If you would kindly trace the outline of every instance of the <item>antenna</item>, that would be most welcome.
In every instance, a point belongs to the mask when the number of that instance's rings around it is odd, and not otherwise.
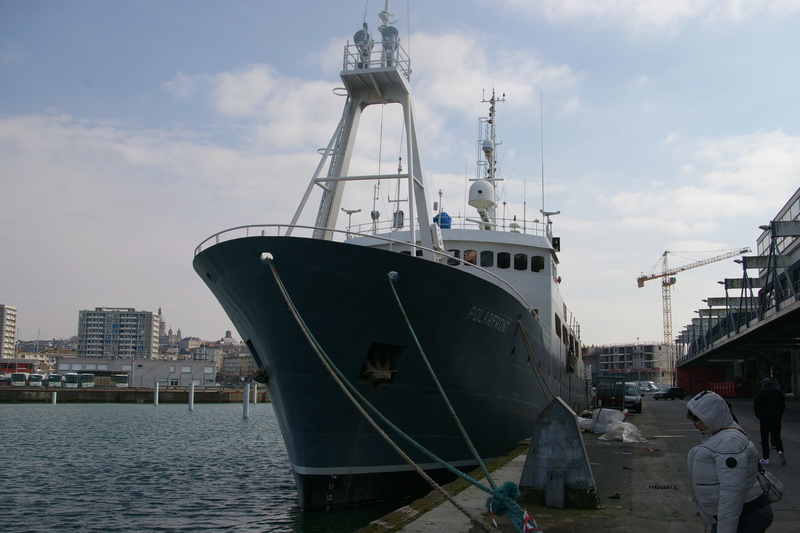
[[[540,149],[541,153],[541,177],[542,199],[542,205],[541,212],[544,213],[545,207],[545,192],[544,169],[544,145],[543,122],[543,98],[541,90],[540,93],[540,139],[541,145]]]

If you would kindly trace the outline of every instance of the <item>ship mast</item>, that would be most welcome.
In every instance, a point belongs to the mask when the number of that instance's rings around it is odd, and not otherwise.
[[[418,244],[440,251],[443,247],[440,234],[428,215],[428,201],[422,164],[415,127],[415,116],[409,81],[411,73],[410,60],[400,45],[398,31],[393,25],[397,19],[389,11],[389,0],[379,15],[382,24],[378,27],[381,37],[379,50],[373,50],[374,43],[366,23],[354,36],[355,43],[346,45],[341,78],[347,92],[347,99],[340,122],[327,147],[322,152],[322,158],[288,230],[288,236],[299,219],[312,190],[317,186],[322,189],[322,197],[316,219],[314,237],[332,241],[345,186],[348,181],[401,179],[407,182],[409,209],[409,243],[412,247]],[[350,161],[361,115],[366,107],[378,104],[400,104],[403,110],[406,152],[405,157],[407,172],[399,174],[381,174],[358,176],[349,175]],[[424,251],[423,256],[438,260],[438,256]],[[327,175],[321,175],[327,163]]]
[[[490,104],[488,118],[480,118],[483,132],[483,138],[479,140],[485,160],[478,161],[479,168],[485,167],[483,175],[471,180],[473,183],[470,188],[469,195],[469,205],[476,208],[481,220],[470,220],[478,223],[480,229],[489,230],[497,230],[497,209],[496,182],[503,180],[497,177],[496,146],[500,143],[496,142],[496,103],[505,101],[505,93],[501,98],[497,98],[493,88],[491,99],[481,101]]]

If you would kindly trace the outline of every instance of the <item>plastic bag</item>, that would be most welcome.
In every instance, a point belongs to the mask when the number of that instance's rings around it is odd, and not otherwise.
[[[758,479],[763,491],[767,493],[768,498],[771,504],[778,501],[782,498],[782,496],[784,489],[784,483],[768,471],[764,470],[758,472]]]
[[[647,442],[647,439],[643,437],[641,433],[636,426],[630,423],[618,421],[610,425],[608,429],[598,440],[620,440],[625,443]]]
[[[624,419],[624,413],[615,409],[611,409],[597,408],[592,414],[591,425],[589,426],[589,430],[596,434],[605,434],[611,426],[616,422],[622,422]]]

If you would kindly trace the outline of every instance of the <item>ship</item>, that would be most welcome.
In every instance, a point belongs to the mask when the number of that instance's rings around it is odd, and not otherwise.
[[[506,218],[498,215],[497,106],[504,96],[482,96],[490,115],[479,119],[478,169],[469,182],[469,203],[475,214],[450,217],[428,189],[415,127],[417,119],[412,101],[410,60],[400,41],[387,1],[375,41],[366,22],[344,49],[340,94],[346,97],[343,113],[291,221],[241,226],[215,233],[196,248],[192,266],[222,306],[257,363],[278,420],[302,510],[325,509],[426,494],[432,482],[443,483],[489,459],[505,455],[531,436],[537,415],[556,396],[578,412],[588,405],[589,388],[580,358],[580,326],[560,295],[558,270],[561,239],[553,234],[555,211],[538,210],[542,219]],[[404,150],[396,171],[361,174],[349,172],[361,115],[370,106],[400,106]],[[351,224],[355,210],[342,208],[346,185],[386,182],[401,183],[398,210],[385,222],[375,208],[367,224]],[[313,194],[320,197],[316,212],[306,207]]]

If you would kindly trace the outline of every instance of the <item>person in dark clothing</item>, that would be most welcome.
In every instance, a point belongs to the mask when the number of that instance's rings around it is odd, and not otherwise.
[[[782,465],[786,465],[786,459],[781,438],[781,421],[785,408],[785,401],[783,393],[774,387],[770,378],[764,378],[760,383],[760,388],[755,397],[754,408],[755,416],[760,420],[760,427],[762,454],[761,464],[770,464],[770,440],[775,447]]]

